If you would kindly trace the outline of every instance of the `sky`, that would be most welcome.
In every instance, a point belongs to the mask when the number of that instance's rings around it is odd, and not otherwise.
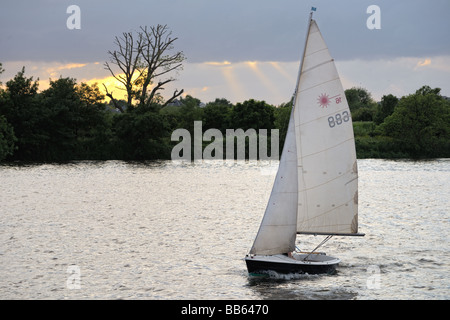
[[[164,90],[163,96],[169,97],[175,89],[180,89],[206,103],[223,97],[234,103],[253,98],[277,105],[289,101],[293,92],[305,39],[308,15],[312,6],[317,8],[313,15],[335,61],[345,90],[354,86],[366,88],[378,102],[383,95],[391,93],[399,97],[413,93],[423,85],[442,88],[441,94],[450,96],[450,18],[450,0],[340,0],[146,0],[117,1],[113,0],[0,0],[0,61],[6,71],[0,75],[0,81],[4,84],[25,66],[27,75],[39,79],[41,91],[47,87],[50,79],[57,80],[60,76],[76,78],[78,82],[105,84],[119,94],[109,72],[103,66],[108,59],[108,50],[114,50],[114,37],[143,27],[166,23],[177,39],[174,45],[176,51],[183,51],[186,57],[183,70],[174,76],[178,79]],[[69,29],[66,24],[73,12],[66,10],[71,4],[80,7],[80,29]],[[366,10],[373,4],[380,8],[379,22],[381,29],[368,29],[367,20],[372,21],[373,13]]]

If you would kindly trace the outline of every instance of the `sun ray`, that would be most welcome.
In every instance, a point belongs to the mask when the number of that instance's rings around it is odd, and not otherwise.
[[[270,77],[267,77],[265,73],[261,71],[259,67],[260,63],[256,61],[247,61],[246,63],[247,65],[254,73],[263,85],[273,96],[279,97],[282,95],[281,94],[278,89],[269,78]]]
[[[293,74],[288,73],[280,64],[280,62],[272,61],[273,62],[269,62],[271,66],[281,74],[285,79],[289,81],[289,83],[294,83],[296,80],[294,72]],[[296,65],[297,67],[297,62]]]
[[[224,79],[225,79],[228,86],[231,90],[231,92],[234,98],[235,99],[232,100],[239,99],[246,96],[245,91],[244,93],[243,87],[239,82],[235,76],[234,72],[234,68],[231,64],[231,66],[222,67],[222,72]]]

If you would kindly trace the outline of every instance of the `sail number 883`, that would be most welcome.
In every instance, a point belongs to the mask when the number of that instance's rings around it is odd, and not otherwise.
[[[345,122],[348,122],[350,119],[350,115],[348,111],[343,111],[342,113],[338,113],[334,116],[332,116],[328,117],[328,124],[330,128],[332,128]]]

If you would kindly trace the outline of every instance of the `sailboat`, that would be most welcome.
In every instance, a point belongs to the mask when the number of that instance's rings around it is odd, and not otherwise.
[[[293,98],[293,104],[284,145],[274,183],[259,230],[249,253],[245,257],[248,273],[272,271],[279,273],[306,273],[310,274],[333,273],[340,262],[339,258],[332,257],[316,250],[333,236],[364,236],[358,230],[358,173],[353,129],[350,111],[335,64],[311,11],[309,18],[305,45]],[[302,252],[296,249],[296,234],[323,235],[327,237],[311,252]]]

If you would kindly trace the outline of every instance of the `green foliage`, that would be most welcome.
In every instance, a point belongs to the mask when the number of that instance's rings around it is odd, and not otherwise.
[[[170,157],[170,147],[164,138],[168,135],[165,125],[164,117],[157,113],[150,111],[144,112],[128,112],[121,115],[116,115],[113,120],[114,142],[114,158],[126,160],[143,160],[165,158]]]
[[[188,130],[193,137],[194,131],[194,121],[201,121],[203,114],[203,108],[200,108],[200,100],[189,95],[188,94],[185,98],[181,98],[180,101],[182,105],[179,111],[178,124],[178,128],[184,128]]]
[[[232,108],[230,116],[231,123],[232,127],[236,128],[240,128],[244,130],[244,131],[250,128],[254,128],[257,132],[260,129],[267,129],[269,130],[273,128],[275,119],[274,110],[275,108],[263,101],[257,101],[250,99],[242,103],[238,103]]]
[[[374,112],[373,123],[369,117],[361,117],[360,111],[366,108],[362,106],[357,108],[353,115],[357,154],[359,158],[373,157],[378,158],[417,158],[450,157],[450,102],[441,96],[439,87],[433,89],[428,86],[423,86],[414,93],[399,99],[391,94],[383,96],[377,108],[372,108],[370,112]],[[364,120],[360,122],[354,120]]]
[[[364,88],[359,87],[353,87],[353,88],[345,90],[345,95],[351,111],[354,111],[361,108],[370,107],[374,102],[372,98],[370,93]]]
[[[358,158],[403,158],[408,157],[408,155],[399,150],[392,138],[381,135],[375,123],[371,121],[359,121],[353,122],[353,126],[355,138],[356,149]]]
[[[277,108],[275,110],[274,114],[275,118],[274,123],[274,127],[279,130],[279,138],[280,156],[282,150],[287,132],[289,120],[292,108],[292,105],[293,101],[291,100],[290,102],[282,104]]]
[[[397,144],[390,138],[385,136],[376,136],[372,137],[368,136],[362,137],[355,137],[356,150],[357,154],[357,158],[361,159],[364,158],[383,158],[392,159],[409,158],[409,155],[398,148]]]
[[[43,126],[42,122],[44,115],[44,111],[39,104],[39,98],[37,93],[38,87],[38,81],[33,81],[33,77],[27,78],[25,75],[25,67],[12,79],[6,83],[6,90],[2,93],[2,97],[0,103],[0,114],[4,116],[9,124],[13,127],[14,133],[17,139],[16,144],[16,149],[13,155],[7,158],[27,160],[32,159],[34,155],[40,152],[47,142],[48,136],[42,130]]]
[[[103,101],[105,96],[100,92],[97,84],[90,86],[82,82],[76,89],[80,102],[77,117],[76,129],[75,133],[77,142],[76,156],[77,159],[108,159],[111,147],[109,142],[112,137],[111,129],[112,119],[112,113],[108,112]]]
[[[4,116],[0,115],[0,161],[1,161],[7,157],[7,156],[12,155],[15,149],[15,143],[17,139],[14,134],[14,131],[11,125],[9,124]]]
[[[112,159],[135,160],[170,159],[172,147],[178,143],[171,141],[171,133],[178,128],[188,129],[193,137],[194,121],[202,121],[202,130],[219,129],[223,136],[222,141],[226,146],[226,129],[253,129],[258,133],[262,129],[279,129],[279,145],[281,153],[292,107],[291,101],[277,107],[252,99],[234,105],[226,99],[217,99],[204,105],[196,98],[189,95],[166,106],[154,103],[134,106],[119,113],[104,102],[104,96],[96,85],[78,84],[73,78],[61,78],[51,81],[48,89],[38,93],[38,80],[26,76],[24,67],[4,88],[0,88],[0,161],[33,161],[46,162],[80,160],[99,160]],[[378,105],[373,101],[366,89],[356,88],[346,90],[346,96],[352,111],[357,156],[361,158],[450,157],[450,101],[440,96],[440,89],[424,86],[412,94],[399,99],[391,94],[384,96]],[[210,142],[204,142],[203,147],[207,146]]]
[[[233,106],[228,100],[224,99],[216,99],[215,101],[207,104],[203,110],[203,126],[204,130],[208,129],[213,128],[220,130],[224,134],[226,129],[231,127],[230,125],[231,119],[230,119]]]
[[[391,94],[387,95],[384,95],[381,100],[374,118],[374,120],[377,125],[382,124],[386,117],[387,117],[391,115],[394,111],[396,106],[397,106],[399,99]]]
[[[17,139],[15,152],[9,155],[8,160],[39,161],[66,161],[78,159],[107,158],[108,150],[102,146],[108,143],[108,117],[105,113],[105,106],[102,101],[104,97],[100,92],[97,85],[89,86],[85,84],[77,85],[75,79],[63,78],[50,82],[50,87],[38,94],[38,82],[25,76],[24,68],[13,79],[7,82],[6,89],[2,94],[0,102],[0,112],[7,120],[13,128]]]
[[[354,87],[345,91],[346,98],[354,121],[373,121],[376,111],[377,104],[372,98],[370,93],[364,88],[358,87],[360,88]]]
[[[397,143],[399,149],[414,157],[436,157],[441,156],[446,157],[450,156],[450,103],[441,96],[439,88],[432,89],[428,86],[424,86],[415,93],[402,98],[398,103],[393,113],[385,119],[380,128],[383,134],[394,139]]]

